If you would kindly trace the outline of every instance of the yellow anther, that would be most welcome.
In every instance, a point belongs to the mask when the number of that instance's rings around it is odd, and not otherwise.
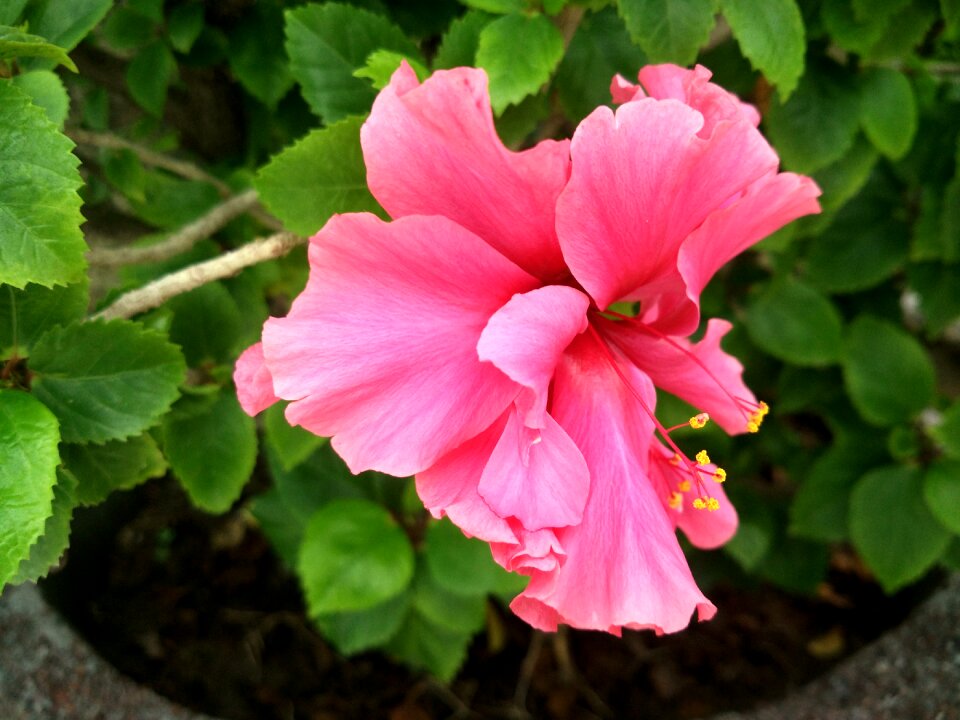
[[[681,492],[689,492],[691,488],[691,484],[689,480],[684,480],[678,483],[678,487]]]
[[[709,415],[706,413],[700,413],[695,416],[691,417],[688,422],[691,428],[696,429],[701,429],[706,426],[710,419]]]
[[[693,502],[693,506],[695,509],[702,510],[706,508],[707,504],[703,498],[697,497]]]
[[[669,507],[675,510],[680,508],[683,500],[682,495],[678,492],[672,492],[668,500]]]
[[[759,425],[751,419],[747,424],[746,428],[749,433],[755,433],[759,431]]]
[[[710,459],[708,454],[706,450],[700,450],[696,455],[696,460],[699,465],[706,465],[711,463]]]
[[[680,465],[682,461],[681,456],[677,453],[676,452],[670,460],[670,463],[676,466]]]
[[[762,418],[769,413],[770,408],[769,408],[768,404],[763,401],[759,401],[758,406],[758,412]]]
[[[706,507],[708,511],[713,512],[719,509],[719,501],[715,498],[711,497],[706,500]]]
[[[713,478],[715,482],[722,483],[726,480],[727,474],[725,470],[719,467],[713,472]]]

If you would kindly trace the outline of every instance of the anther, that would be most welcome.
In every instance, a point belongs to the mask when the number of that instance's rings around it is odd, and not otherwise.
[[[696,429],[701,429],[706,426],[710,419],[709,413],[699,413],[689,419],[688,423],[691,428]]]
[[[706,450],[700,450],[696,455],[696,460],[698,465],[705,465],[710,464],[711,461],[708,454]]]
[[[712,473],[714,481],[718,483],[722,483],[726,480],[727,474],[725,470],[719,467]]]
[[[693,500],[693,507],[698,510],[704,510],[707,506],[707,502],[702,498],[699,497]]]
[[[709,512],[713,512],[719,509],[719,501],[715,498],[711,497],[706,500],[706,507]]]
[[[678,489],[682,492],[689,492],[691,488],[691,484],[689,480],[683,480],[678,483]]]
[[[683,500],[682,495],[678,492],[672,492],[668,500],[669,508],[676,510],[680,508]]]

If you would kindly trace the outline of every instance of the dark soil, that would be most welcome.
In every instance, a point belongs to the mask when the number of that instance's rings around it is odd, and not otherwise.
[[[817,599],[797,598],[766,586],[747,590],[714,585],[708,593],[720,610],[715,619],[674,636],[656,637],[650,633],[626,632],[621,640],[601,633],[536,634],[502,607],[493,608],[487,633],[475,639],[467,664],[449,688],[371,653],[345,659],[322,640],[305,617],[296,580],[283,568],[260,533],[242,511],[215,518],[194,511],[174,483],[160,481],[114,497],[106,506],[77,514],[69,562],[45,583],[45,591],[101,654],[127,674],[183,704],[215,716],[238,720],[316,720],[384,718],[404,720],[457,717],[580,719],[585,718],[647,718],[680,720],[751,707],[797,688],[902,619],[928,588],[920,587],[890,598],[857,572],[855,563],[838,563]]]

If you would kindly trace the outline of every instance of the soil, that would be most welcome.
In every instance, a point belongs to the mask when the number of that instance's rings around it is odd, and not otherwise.
[[[384,718],[406,720],[455,717],[576,719],[585,718],[648,718],[686,720],[729,710],[742,710],[787,695],[906,617],[937,579],[888,598],[850,562],[838,562],[816,598],[795,597],[770,587],[713,586],[708,593],[720,610],[715,619],[673,636],[657,637],[648,632],[625,632],[622,639],[592,632],[535,633],[503,607],[493,606],[487,632],[474,640],[466,665],[448,687],[371,652],[345,660],[322,639],[305,616],[296,579],[284,568],[256,527],[241,510],[216,518],[194,511],[174,482],[160,481],[114,496],[105,506],[78,513],[68,563],[44,583],[45,593],[103,656],[128,675],[188,707],[228,720],[316,720]]]

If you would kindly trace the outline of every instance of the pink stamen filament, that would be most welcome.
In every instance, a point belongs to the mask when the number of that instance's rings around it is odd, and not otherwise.
[[[700,476],[700,472],[708,472],[692,461],[679,448],[669,435],[670,431],[661,424],[644,399],[621,370],[617,362],[603,338],[592,324],[588,324],[588,329],[598,345],[609,364],[631,394],[639,403],[652,422],[664,441],[674,452],[686,466],[687,470],[695,481],[699,495],[708,497],[705,487]],[[667,459],[662,460],[669,463]]]
[[[705,364],[693,353],[689,349],[685,348],[670,337],[659,331],[642,323],[633,322],[631,325],[666,342],[674,348],[691,359],[716,385],[731,401],[748,423],[752,420],[744,406],[748,409],[759,409],[759,404],[733,395],[727,389]],[[608,309],[602,314],[610,315],[622,320],[635,321],[636,319]]]

